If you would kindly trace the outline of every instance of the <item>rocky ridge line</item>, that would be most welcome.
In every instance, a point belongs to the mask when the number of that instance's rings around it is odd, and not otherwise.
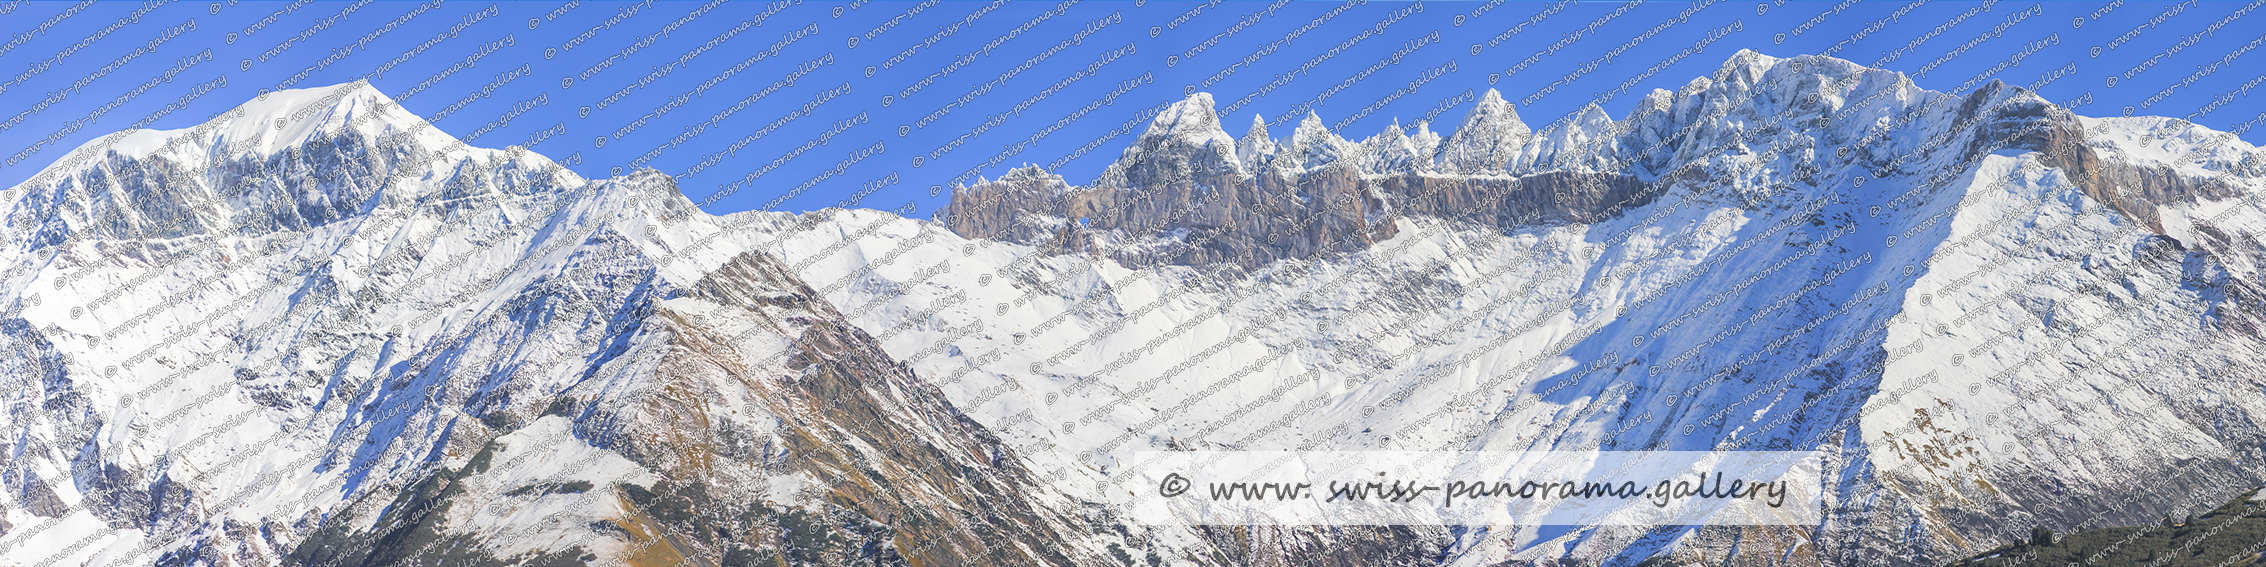
[[[1413,216],[1459,220],[1507,229],[1531,224],[1598,223],[1650,202],[1676,185],[1756,203],[1796,184],[1812,187],[1913,173],[1900,168],[1938,150],[1960,151],[1965,163],[1998,150],[2035,150],[2101,202],[2163,233],[2155,207],[2234,195],[2228,184],[2136,161],[2098,157],[2075,115],[2021,88],[1994,81],[1961,96],[1921,90],[1902,74],[1819,55],[1779,59],[1741,50],[1710,76],[1695,79],[1674,93],[1658,88],[1618,122],[1594,104],[1537,131],[1528,127],[1494,89],[1487,91],[1446,138],[1420,123],[1412,137],[1397,122],[1360,143],[1339,137],[1311,112],[1285,141],[1272,139],[1259,118],[1240,139],[1226,134],[1209,93],[1197,93],[1171,106],[1091,184],[1080,188],[1033,165],[1013,170],[1000,178],[955,188],[944,221],[957,234],[1111,257],[1130,265],[1230,266],[1249,269],[1287,258],[1313,258],[1358,251],[1397,234],[1396,219]],[[1712,191],[1723,185],[1746,187],[1729,196]]]

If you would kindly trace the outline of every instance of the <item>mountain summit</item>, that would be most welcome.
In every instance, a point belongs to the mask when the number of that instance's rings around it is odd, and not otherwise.
[[[1030,300],[974,287],[940,289],[1046,323],[1051,331],[985,363],[984,347],[958,343],[981,372],[1026,376],[1015,389],[1069,392],[1051,418],[1222,447],[1482,450],[1821,450],[1832,454],[1826,521],[1804,528],[1518,529],[1452,536],[1457,565],[1530,564],[1571,556],[1589,563],[1753,554],[1787,563],[1931,565],[2043,527],[2148,524],[2165,512],[2211,506],[2266,479],[2266,403],[2243,369],[2266,365],[2266,247],[2266,151],[2175,118],[2082,118],[2021,88],[1994,81],[1957,94],[1924,90],[1902,74],[1823,56],[1777,58],[1742,50],[1710,76],[1647,94],[1619,120],[1594,105],[1531,130],[1499,96],[1485,96],[1434,145],[1396,125],[1359,143],[1340,138],[1311,117],[1279,144],[1258,124],[1235,144],[1244,172],[1150,186],[1115,177],[1050,192],[1069,201],[994,183],[957,189],[946,222],[960,236],[1026,245],[1030,255],[1002,265],[1020,283],[1070,280],[1047,289],[1078,308],[1029,308]],[[2173,478],[2192,495],[2131,498],[2130,485]],[[1128,158],[1167,163],[1175,158],[1128,151]],[[1281,431],[1329,433],[1284,442]],[[1215,324],[1218,337],[1183,338]],[[1106,452],[1124,438],[1083,446]]]
[[[656,170],[585,181],[532,153],[462,148],[355,85],[276,94],[204,129],[105,138],[0,199],[0,508],[0,564],[187,565],[1321,565],[1458,566],[1674,563],[1933,566],[2044,529],[2143,524],[2214,506],[2266,479],[2266,400],[2253,371],[2266,363],[2266,151],[2175,118],[2085,118],[1995,81],[1958,95],[1922,90],[1902,75],[1827,57],[1774,58],[1742,51],[1711,76],[1648,94],[1618,120],[1596,106],[1531,129],[1498,97],[1483,97],[1452,133],[1398,123],[1360,141],[1339,137],[1311,115],[1278,140],[1261,121],[1231,139],[1207,96],[1192,96],[1153,122],[1100,181],[1081,186],[1031,166],[956,191],[943,223],[866,210],[705,215]],[[1801,526],[1276,526],[1242,516],[1228,526],[1161,525],[1127,515],[1110,496],[1153,489],[1127,466],[1145,451],[1819,451],[1822,520]]]
[[[1710,77],[1695,79],[1678,91],[1655,90],[1619,121],[1593,103],[1536,131],[1530,129],[1493,89],[1475,103],[1456,130],[1426,143],[1427,124],[1411,139],[1397,122],[1361,143],[1340,138],[1311,113],[1278,145],[1257,121],[1243,139],[1230,139],[1221,128],[1206,92],[1172,104],[1093,184],[1074,208],[1057,201],[1008,198],[1005,185],[956,188],[948,222],[963,236],[1073,247],[1107,243],[1091,251],[1134,264],[1214,265],[1223,262],[1248,270],[1280,259],[1359,250],[1395,234],[1394,219],[1406,215],[1462,219],[1509,228],[1542,223],[1596,223],[1649,203],[1671,187],[1708,185],[1735,178],[1739,188],[1713,195],[1758,204],[1783,189],[1827,187],[1865,177],[1920,174],[1916,165],[1938,159],[1966,163],[1995,151],[2036,151],[2093,196],[2162,233],[2154,208],[2234,194],[2224,183],[2167,173],[2157,164],[2099,159],[2077,117],[2018,87],[1992,82],[1962,96],[1920,90],[1898,72],[1867,68],[1839,59],[1809,56],[1782,59],[1742,50]],[[1063,222],[1079,217],[1092,221],[1075,228]]]
[[[104,136],[79,147],[8,195],[10,222],[42,226],[27,234],[45,244],[79,236],[122,239],[171,238],[202,234],[254,235],[268,232],[305,230],[374,210],[429,202],[455,208],[491,206],[502,196],[525,195],[536,186],[573,189],[585,181],[541,156],[515,150],[470,148],[405,110],[365,82],[270,93],[190,128],[163,131],[135,130]],[[455,175],[460,170],[483,172],[478,175]],[[424,183],[439,178],[451,179],[447,184]]]
[[[0,432],[0,564],[359,565],[449,564],[490,565],[754,564],[792,559],[803,564],[1066,565],[1102,562],[1101,530],[1063,496],[1040,485],[1018,455],[885,351],[766,247],[786,215],[744,214],[729,222],[702,213],[655,170],[589,182],[535,153],[466,147],[363,83],[272,93],[187,130],[128,132],[89,143],[33,181],[0,193],[0,291]]]
[[[1197,93],[1169,106],[1155,117],[1149,126],[1123,154],[1117,162],[1107,168],[1096,183],[1101,186],[1120,187],[1153,187],[1229,175],[1241,175],[1246,172],[1236,157],[1237,141],[1224,130],[1209,93]]]
[[[1500,174],[1509,170],[1532,132],[1519,118],[1514,108],[1500,97],[1496,89],[1488,89],[1468,112],[1459,126],[1441,143],[1436,155],[1421,156],[1437,163],[1437,169],[1446,174]]]

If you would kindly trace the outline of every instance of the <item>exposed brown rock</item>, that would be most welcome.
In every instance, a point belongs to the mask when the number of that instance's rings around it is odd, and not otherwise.
[[[1249,269],[1278,260],[1355,252],[1397,234],[1395,220],[1406,215],[1454,219],[1507,228],[1534,223],[1594,223],[1651,200],[1646,183],[1624,174],[1556,171],[1518,177],[1411,174],[1365,177],[1349,168],[1331,167],[1290,178],[1278,170],[1247,177],[1229,175],[1142,188],[1067,189],[1060,177],[1032,168],[1018,169],[1000,180],[958,190],[948,210],[948,226],[963,237],[995,239],[1049,247],[1059,252],[1091,253],[1115,258],[1130,265],[1210,265],[1225,262]],[[1100,246],[1114,238],[1120,246]]]
[[[1060,252],[1080,252],[1110,256],[1132,265],[1170,264],[1199,266],[1226,263],[1249,268],[1282,259],[1359,250],[1395,234],[1394,218],[1373,189],[1375,185],[1349,168],[1327,168],[1291,180],[1275,173],[1246,177],[1229,174],[1136,188],[1103,187],[1050,193],[1045,187],[1064,187],[1060,177],[1032,168],[1018,169],[1000,180],[959,190],[948,210],[950,228],[962,236],[997,239],[1050,247]]]
[[[772,322],[765,328],[787,334],[796,345],[780,367],[736,355],[733,337],[721,335],[668,308],[660,311],[673,351],[654,372],[661,384],[633,412],[625,453],[656,469],[673,472],[640,506],[664,534],[737,534],[711,548],[792,549],[796,520],[749,521],[778,514],[699,486],[702,479],[726,480],[761,471],[798,470],[827,481],[824,512],[843,541],[811,547],[825,564],[994,565],[1079,565],[1067,543],[1077,534],[1059,533],[1056,527],[1080,523],[1032,497],[1040,482],[992,433],[954,408],[942,393],[897,362],[770,255],[751,250],[702,278],[686,295],[748,310]],[[710,381],[731,381],[762,396],[734,403],[757,405],[782,418],[779,450],[735,451],[707,400],[729,390]],[[693,514],[666,514],[671,497],[697,505]],[[840,526],[860,524],[869,529],[838,530]]]
[[[2191,203],[2198,199],[2225,199],[2241,193],[2222,179],[2187,176],[2161,165],[2137,163],[2115,158],[2104,158],[2087,143],[2087,134],[2074,113],[2046,102],[2025,90],[1994,81],[1970,93],[1963,102],[1959,117],[1979,129],[1965,150],[1969,154],[1986,151],[1995,140],[2002,149],[2036,150],[2047,164],[2060,169],[2090,197],[2149,227],[2154,234],[2166,234],[2156,211],[2159,206]],[[1985,105],[2001,99],[1983,116]]]

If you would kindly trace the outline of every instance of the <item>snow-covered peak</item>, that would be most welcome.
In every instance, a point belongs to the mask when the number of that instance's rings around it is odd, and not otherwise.
[[[1712,76],[1713,81],[1718,83],[1731,82],[1742,82],[1750,84],[1757,82],[1774,66],[1782,60],[1747,49],[1741,49],[1726,60]]]
[[[1289,158],[1287,164],[1280,158],[1276,163],[1302,170],[1312,170],[1339,163],[1355,157],[1361,147],[1345,140],[1329,130],[1317,114],[1310,110],[1297,126],[1282,153]],[[1343,165],[1359,165],[1355,163],[1347,163]]]
[[[1029,185],[1034,184],[1051,189],[1053,194],[1059,195],[1071,192],[1073,188],[1067,184],[1061,175],[1048,172],[1036,164],[1028,164],[1014,169],[999,178],[996,182],[1017,185]]]
[[[1432,170],[1427,154],[1420,151],[1415,141],[1405,133],[1396,119],[1385,131],[1364,141],[1361,146],[1362,156],[1361,170],[1366,173],[1383,173],[1394,174]]]
[[[432,149],[444,148],[456,142],[455,138],[433,127],[363,80],[329,87],[287,90],[269,94],[265,100],[256,99],[239,107],[240,114],[230,121],[226,133],[231,140],[258,140],[262,142],[249,150],[261,153],[270,153],[301,144],[323,135],[340,135],[348,131],[369,136],[382,136],[395,133],[406,135],[405,139]]]
[[[1614,122],[1599,105],[1591,101],[1575,113],[1537,134],[1537,142],[1529,145],[1527,153],[1516,168],[1525,171],[1541,171],[1575,169],[1600,169],[1605,160],[1615,154],[1617,134]]]
[[[1294,129],[1290,142],[1292,148],[1301,148],[1317,143],[1321,140],[1338,137],[1330,132],[1315,112],[1309,111]]]
[[[1698,95],[1707,91],[1715,83],[1709,77],[1695,77],[1674,93],[1673,99],[1679,102],[1692,101]]]
[[[1671,109],[1675,94],[1667,90],[1655,88],[1634,106],[1623,120],[1633,119],[1639,116],[1655,112],[1665,112]]]
[[[1242,166],[1246,172],[1256,172],[1277,150],[1277,145],[1268,132],[1263,116],[1254,114],[1252,124],[1245,135],[1237,141],[1236,152]]]
[[[1095,185],[1110,187],[1147,187],[1227,174],[1242,175],[1246,172],[1236,156],[1236,139],[1223,130],[1210,93],[1199,92],[1169,106],[1152,120],[1148,129],[1096,180]]]
[[[1574,119],[1577,128],[1587,130],[1609,126],[1614,122],[1601,106],[1593,102],[1588,102],[1576,113]]]
[[[418,202],[448,202],[455,206],[477,206],[492,199],[578,187],[586,181],[543,156],[523,151],[473,148],[442,132],[364,81],[330,86],[278,91],[250,100],[201,124],[173,130],[134,130],[102,137],[80,147],[20,185],[0,194],[0,214],[12,221],[38,223],[33,239],[44,244],[84,235],[111,238],[168,238],[207,233],[250,233],[304,229],[364,213],[373,207]]]
[[[1490,125],[1511,133],[1527,133],[1531,130],[1521,121],[1513,106],[1501,97],[1499,91],[1491,88],[1486,91],[1465,118],[1464,123],[1468,125],[1473,124]]]
[[[1521,121],[1514,108],[1493,89],[1489,89],[1466,115],[1461,124],[1439,146],[1439,169],[1445,174],[1501,174],[1531,135],[1531,130]]]
[[[1431,158],[1437,150],[1442,140],[1441,136],[1429,129],[1428,123],[1418,122],[1416,132],[1411,135],[1412,142],[1418,150],[1418,155],[1423,156],[1426,161],[1431,161]]]
[[[1233,148],[1235,139],[1225,131],[1215,109],[1213,98],[1208,92],[1199,92],[1171,105],[1153,119],[1147,131],[1142,134],[1142,138],[1170,137],[1182,143],[1198,147],[1216,143]]]
[[[336,137],[351,131],[374,139],[391,136],[435,151],[450,146],[458,140],[425,122],[362,79],[338,85],[277,91],[252,99],[200,125],[172,130],[128,130],[87,142],[51,167],[85,169],[97,156],[148,157],[162,153],[170,157],[204,156],[221,160],[244,155],[269,155],[327,136]],[[102,152],[96,155],[80,155],[84,152]]]

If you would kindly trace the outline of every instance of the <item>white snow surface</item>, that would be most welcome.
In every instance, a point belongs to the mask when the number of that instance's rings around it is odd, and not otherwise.
[[[1349,143],[1309,117],[1278,147],[1259,123],[1239,142],[1209,113],[1161,115],[1151,129],[1224,150],[1236,165],[1309,168],[1346,159],[1370,171],[1516,176],[1561,169],[1632,171],[1648,181],[1693,166],[1650,203],[1600,223],[1507,229],[1404,217],[1395,238],[1343,259],[1281,261],[1234,280],[1178,265],[1132,269],[1107,260],[958,237],[936,223],[867,210],[704,215],[656,171],[588,182],[527,151],[463,148],[362,84],[274,93],[201,131],[135,132],[44,181],[0,191],[8,349],[24,355],[0,368],[9,490],[0,499],[0,564],[143,564],[181,542],[174,536],[223,524],[299,526],[423,469],[462,466],[493,400],[533,398],[591,380],[619,394],[657,352],[586,361],[613,326],[532,321],[529,289],[560,302],[643,293],[646,280],[690,284],[747,249],[772,253],[888,351],[1019,452],[1052,492],[1090,493],[1130,451],[1163,449],[1676,450],[1824,448],[1835,456],[1826,522],[1805,531],[1838,560],[1942,558],[2045,521],[2075,528],[2053,511],[2195,469],[2194,486],[2254,487],[2261,475],[2260,333],[2229,328],[2245,308],[2229,290],[2261,283],[2259,148],[2190,124],[2155,118],[2081,119],[2099,152],[2225,180],[2243,196],[2167,207],[2167,237],[2193,243],[2204,226],[2240,239],[2241,255],[2184,252],[2090,197],[2036,152],[2001,150],[1963,164],[1959,96],[1921,90],[1902,75],[1820,56],[1779,59],[1743,51],[1720,70],[1615,121],[1596,108],[1533,132],[1492,92],[1444,139],[1425,126]],[[276,191],[364,198],[351,215],[248,229],[257,202],[199,180],[170,189],[204,220],[111,222],[69,199],[124,199],[115,168],[160,157],[193,169],[260,155],[294,168],[289,147],[340,136],[391,140],[441,157],[387,179],[345,177],[357,190],[310,189],[319,173],[262,172]],[[607,492],[505,497],[519,483],[650,476],[548,416],[499,439],[502,475],[458,521],[500,532],[499,549],[519,551],[570,536],[564,525],[613,513]],[[1585,529],[1499,528],[1459,532],[1452,566],[1561,554],[1641,558],[1691,535]],[[151,535],[95,516],[78,463],[89,459],[192,489],[209,523]],[[34,476],[69,512],[43,518],[23,487]],[[1953,508],[2004,517],[2005,526],[1966,525]],[[286,542],[252,541],[240,553],[279,558]],[[1162,546],[1197,546],[1195,535],[1158,528]],[[2143,508],[2209,507],[2233,492]],[[734,348],[776,353],[785,344],[753,337]],[[593,464],[556,479],[546,473],[567,462]],[[2036,98],[2011,88],[1989,105]]]

